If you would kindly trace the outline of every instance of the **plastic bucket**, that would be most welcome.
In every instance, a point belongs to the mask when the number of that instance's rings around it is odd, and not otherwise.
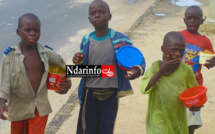
[[[199,62],[200,64],[204,64],[208,62],[205,60],[209,60],[213,58],[211,57],[215,57],[215,54],[207,54],[200,52],[199,55]]]
[[[121,69],[125,71],[130,71],[132,69],[128,69],[123,67],[117,62],[117,64],[119,67]]]
[[[127,45],[125,46],[123,46],[117,51],[116,56],[117,63],[119,67],[120,68],[125,71],[128,71],[132,69],[129,67],[132,67],[136,65],[140,65],[144,60],[144,58],[141,52],[140,51],[140,50],[133,46]]]
[[[204,86],[196,86],[191,88],[190,88],[181,93],[179,97],[181,101],[182,100],[184,102],[185,106],[189,108],[189,107],[194,106],[199,106],[197,107],[204,105],[207,100],[206,91],[207,93],[207,88]]]
[[[47,89],[54,90],[60,90],[60,87],[59,89],[58,84],[63,83],[61,82],[66,81],[66,74],[61,72],[64,72],[64,69],[60,68],[56,66],[50,66],[47,80]],[[56,73],[59,72],[61,73]]]

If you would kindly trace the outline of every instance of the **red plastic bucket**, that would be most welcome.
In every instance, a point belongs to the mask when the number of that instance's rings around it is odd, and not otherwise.
[[[189,107],[194,106],[199,106],[197,107],[204,105],[207,100],[206,91],[207,93],[207,88],[204,86],[196,86],[191,88],[190,88],[181,93],[179,97],[181,101],[182,100],[184,102],[185,106],[189,108]]]

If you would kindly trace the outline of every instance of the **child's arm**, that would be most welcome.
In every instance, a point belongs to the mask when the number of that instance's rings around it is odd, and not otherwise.
[[[197,86],[198,86],[198,84],[196,78],[195,78],[193,70],[191,66],[189,66],[189,68],[186,73],[187,74],[185,78],[187,87],[187,89]],[[197,107],[195,106],[193,106],[188,109],[191,111],[199,111],[201,108],[202,107],[204,106]]]
[[[133,67],[131,67],[131,71],[128,71],[126,76],[124,77],[129,80],[133,80],[139,77],[140,76],[142,75],[140,74],[144,74],[140,72],[144,72],[140,70],[143,68],[136,66]]]
[[[154,76],[151,77],[150,82],[149,80],[147,87],[146,85],[145,92],[146,92],[152,87],[156,84],[156,83],[161,77],[163,75],[168,71],[172,69],[177,67],[180,63],[181,62],[180,59],[175,59],[173,60],[165,60],[161,62],[160,63],[160,69],[156,72]]]
[[[205,64],[204,65],[209,69],[215,66],[215,57],[211,58],[213,59],[207,60],[207,62],[210,62]]]
[[[128,71],[126,76],[124,77],[129,80],[133,80],[139,77],[144,74],[145,70],[146,63],[145,62],[145,58],[142,63],[140,64],[142,65],[136,65],[133,67],[131,67],[131,71]]]
[[[66,64],[62,57],[53,51],[52,50],[48,50],[50,51],[46,51],[48,52],[47,55],[49,58],[49,65],[56,65],[60,67],[65,68],[66,66]],[[68,92],[68,91],[71,87],[71,79],[67,78],[67,80],[62,83],[57,86],[59,86],[61,90],[59,91],[55,91],[60,94],[64,94]]]
[[[140,88],[142,93],[145,94],[149,93],[150,92],[152,88],[146,92],[145,90],[150,80],[155,74],[157,72],[158,68],[159,61],[155,61],[157,62],[154,62],[144,74],[142,79]]]
[[[8,112],[8,108],[6,104],[10,90],[10,69],[9,71],[10,66],[9,57],[8,55],[3,55],[2,59],[1,60],[0,77],[0,118],[4,120],[6,120],[5,116],[3,115],[4,113],[5,112],[3,111]]]
[[[75,65],[79,65],[84,63],[85,55],[83,52],[84,50],[84,46],[83,42],[86,42],[87,39],[85,37],[87,36],[83,37],[82,41],[80,45],[80,52],[76,53],[75,54],[73,57],[73,62]]]
[[[4,115],[4,112],[8,113],[6,112],[8,112],[8,108],[6,104],[6,100],[2,98],[0,98],[0,118],[4,120],[8,120],[7,119]]]
[[[80,52],[76,53],[73,57],[73,63],[76,65],[82,64],[84,61],[85,55],[83,53]]]
[[[191,111],[200,111],[201,107],[204,107],[202,106],[199,107],[193,106],[188,109]]]
[[[64,68],[66,67],[66,64],[63,58],[55,52],[52,50],[47,50],[47,55],[49,59],[48,60],[48,64],[50,65],[54,65]]]
[[[56,91],[56,92],[60,94],[66,94],[71,87],[72,83],[71,84],[71,80],[67,79],[67,80],[58,85],[58,87],[62,90]]]
[[[160,69],[159,71],[158,69],[158,71],[150,80],[145,90],[146,93],[151,87],[153,87],[160,78],[164,73],[164,71]]]
[[[209,62],[203,65],[209,69],[215,66],[215,56],[211,59],[206,61]],[[213,47],[213,46],[210,40],[208,38],[208,41],[204,43],[207,45],[207,50],[215,54]]]

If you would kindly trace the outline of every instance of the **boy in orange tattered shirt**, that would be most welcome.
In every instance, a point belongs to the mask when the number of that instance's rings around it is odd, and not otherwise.
[[[17,35],[21,37],[21,42],[17,46],[13,47],[9,47],[5,52],[2,58],[1,64],[0,77],[0,113],[1,119],[6,119],[3,115],[4,111],[8,112],[8,118],[11,122],[11,134],[43,134],[48,119],[48,115],[52,110],[48,99],[47,92],[47,86],[46,82],[48,74],[49,69],[49,65],[56,65],[65,68],[66,65],[63,59],[57,54],[53,51],[39,44],[38,41],[40,37],[40,32],[41,24],[39,18],[35,15],[31,13],[23,14],[19,19],[18,24]],[[67,80],[61,84],[62,88],[58,93],[63,94],[67,93],[71,86],[71,80]]]

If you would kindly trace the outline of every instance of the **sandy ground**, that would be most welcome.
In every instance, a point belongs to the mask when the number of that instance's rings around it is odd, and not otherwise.
[[[160,49],[164,35],[170,31],[177,31],[185,29],[185,26],[183,22],[184,11],[187,7],[177,7],[173,5],[169,4],[165,2],[161,2],[155,9],[151,14],[143,19],[141,24],[133,31],[130,37],[134,45],[141,50],[146,60],[146,70],[150,66],[152,62],[163,57]],[[115,128],[115,134],[145,134],[145,122],[147,107],[148,99],[148,95],[143,95],[140,91],[140,87],[141,77],[131,82],[132,86],[134,90],[134,94],[120,99],[120,104],[117,118]],[[130,0],[106,0],[109,4],[113,17],[110,23],[110,27],[118,31],[122,32],[126,32],[137,19],[140,16],[145,12],[147,8],[155,2],[155,0],[137,0],[135,4],[127,4]],[[202,109],[202,116],[203,126],[197,130],[195,134],[212,134],[215,130],[213,121],[215,118],[215,94],[214,90],[215,72],[215,68],[208,70],[204,66],[202,71],[204,76],[204,84],[208,89],[207,95],[208,101]],[[71,91],[66,95],[58,97],[56,101],[56,96],[54,92],[50,92],[49,96],[53,110],[49,117],[49,123],[61,106],[63,104],[66,102],[68,97],[72,92],[78,85],[80,79],[74,78],[72,80],[73,86]],[[77,105],[71,113],[69,117],[58,130],[56,134],[74,134],[76,130],[76,127],[79,109],[79,105]],[[200,32],[208,36],[211,40],[215,47],[215,34],[207,32],[205,29],[201,29]],[[208,0],[201,0],[199,1],[205,4],[201,6],[205,15],[208,16]],[[76,32],[81,36],[87,33],[93,29],[91,28]],[[162,13],[167,14],[164,16],[155,16],[154,13]],[[9,134],[9,129],[2,133],[3,134]],[[80,38],[71,37],[70,40],[77,39],[82,39]],[[61,52],[66,52],[65,48],[62,48]],[[68,52],[68,48],[66,47],[66,48]]]

